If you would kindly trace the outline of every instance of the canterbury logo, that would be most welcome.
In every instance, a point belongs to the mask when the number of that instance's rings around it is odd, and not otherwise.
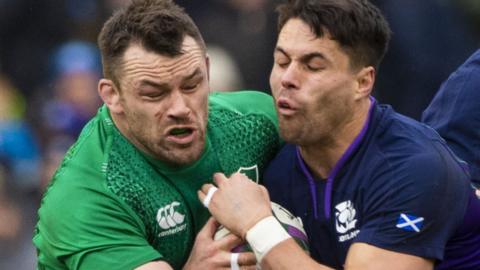
[[[161,228],[166,230],[167,229],[172,228],[183,223],[185,219],[185,215],[183,215],[176,211],[176,207],[180,206],[180,202],[175,201],[170,204],[163,207],[158,210],[156,219],[158,223]]]

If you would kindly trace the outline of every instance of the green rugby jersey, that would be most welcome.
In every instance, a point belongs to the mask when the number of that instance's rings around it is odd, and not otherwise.
[[[268,162],[278,150],[280,142],[272,97],[259,92],[241,91],[232,93],[216,93],[209,96],[209,115],[206,147],[200,159],[189,166],[173,168],[145,156],[123,137],[114,125],[105,106],[100,109],[96,117],[87,124],[77,141],[68,152],[45,194],[39,210],[39,217],[33,241],[38,250],[38,269],[132,269],[153,260],[161,259],[167,262],[175,269],[180,269],[188,258],[195,236],[210,216],[197,197],[197,191],[204,183],[211,182],[214,172],[223,172],[229,174],[241,170],[254,179],[258,179]]]

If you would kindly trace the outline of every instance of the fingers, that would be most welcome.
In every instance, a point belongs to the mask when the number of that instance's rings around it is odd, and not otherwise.
[[[240,267],[238,261],[239,253],[231,253],[230,261],[231,269],[234,270],[240,270]]]
[[[208,208],[211,200],[214,194],[218,189],[217,187],[213,186],[211,186],[208,190],[202,202],[205,207]]]
[[[240,253],[237,254],[239,254],[238,259],[238,264],[243,267],[244,266],[255,266],[257,262],[256,259],[256,258],[253,252],[244,252]]]
[[[215,173],[213,176],[213,180],[216,185],[219,186],[224,182],[229,180],[228,179],[225,175],[226,174],[220,173]]]
[[[197,190],[197,195],[199,199],[203,204],[207,209],[213,196],[216,191],[218,190],[214,185],[210,184],[204,184],[198,192]]]
[[[230,265],[232,270],[249,269],[249,267],[255,267],[256,263],[256,259],[254,254],[251,252],[244,252],[240,253],[231,253],[230,258]]]
[[[245,242],[241,238],[231,233],[218,240],[217,241],[220,246],[226,250],[230,250]]]
[[[198,235],[204,236],[209,238],[213,238],[213,236],[215,233],[219,225],[219,223],[212,217],[210,217],[206,223],[201,230],[200,230]]]

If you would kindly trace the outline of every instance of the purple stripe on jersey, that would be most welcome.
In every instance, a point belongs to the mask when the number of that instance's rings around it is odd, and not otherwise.
[[[360,132],[354,140],[341,157],[340,159],[335,165],[327,180],[327,184],[325,192],[325,207],[324,209],[327,220],[330,216],[331,197],[333,182],[337,174],[352,154],[359,146],[364,137],[367,132],[371,119],[372,112],[376,101],[373,97],[370,97],[371,102],[366,121]]]
[[[473,192],[470,195],[468,206],[461,226],[455,233],[453,237],[448,241],[445,253],[444,260],[439,263],[434,270],[460,269],[480,269],[480,201]]]
[[[288,226],[287,230],[288,234],[294,238],[299,239],[300,239],[305,242],[309,242],[308,241],[306,234],[301,231],[295,227],[291,226]]]
[[[333,182],[334,179],[339,171],[344,165],[345,163],[352,154],[359,146],[364,137],[368,130],[372,115],[373,109],[375,107],[376,101],[373,97],[370,96],[370,100],[371,102],[367,118],[365,124],[360,132],[335,165],[327,180],[325,191],[324,206],[324,212],[327,219],[330,217],[330,212]],[[301,168],[304,174],[308,179],[313,202],[314,214],[315,219],[318,219],[317,208],[317,203],[316,188],[314,179],[310,172],[307,168],[301,156],[300,149],[297,145],[296,149],[297,157]]]
[[[312,198],[313,207],[314,211],[314,218],[318,220],[317,200],[316,187],[315,182],[310,172],[306,166],[301,156],[299,147],[297,145],[296,149],[296,153],[299,164],[302,170],[308,181]]]

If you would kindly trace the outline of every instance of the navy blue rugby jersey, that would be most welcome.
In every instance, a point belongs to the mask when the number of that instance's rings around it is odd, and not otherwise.
[[[472,181],[480,188],[480,50],[477,50],[471,57],[454,72],[450,76],[442,85],[429,106],[424,112],[422,116],[422,121],[437,130],[456,154],[469,163]]]
[[[269,191],[272,201],[279,203],[301,218],[309,238],[311,256],[318,262],[337,269],[342,269],[350,245],[355,242],[362,242],[389,250],[436,260],[436,269],[480,269],[480,200],[475,196],[464,167],[436,132],[425,125],[394,112],[389,105],[377,105],[374,100],[370,109],[368,120],[361,132],[336,164],[328,179],[315,179],[303,161],[296,146],[287,143],[268,167],[263,181]]]

